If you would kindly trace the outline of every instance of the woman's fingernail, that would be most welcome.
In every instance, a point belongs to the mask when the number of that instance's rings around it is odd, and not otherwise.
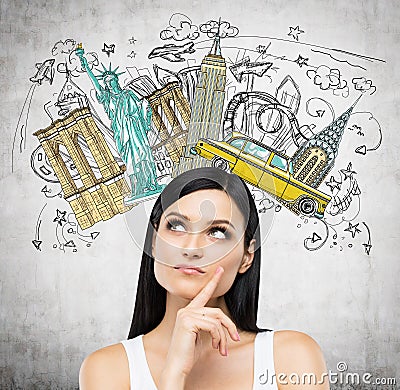
[[[216,274],[218,274],[222,272],[222,267],[220,266],[218,266],[216,270]]]

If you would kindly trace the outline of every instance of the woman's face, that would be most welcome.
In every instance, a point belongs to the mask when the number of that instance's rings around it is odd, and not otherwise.
[[[244,235],[247,222],[236,204],[224,191],[213,189],[209,190],[199,190],[183,197],[166,209],[161,217],[158,230],[154,232],[153,242],[154,272],[157,280],[168,292],[191,300],[199,292],[212,277],[217,267],[221,265],[225,271],[215,292],[214,297],[221,296],[229,290],[238,272],[243,273],[249,268],[253,259],[254,241],[249,247],[245,249]],[[189,267],[198,267],[198,271]]]

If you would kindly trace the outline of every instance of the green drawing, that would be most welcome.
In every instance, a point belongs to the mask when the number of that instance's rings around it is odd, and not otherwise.
[[[80,44],[75,51],[76,55],[80,58],[82,66],[90,78],[92,83],[95,88],[98,101],[102,104],[111,122],[111,128],[113,132],[118,152],[125,164],[131,183],[131,194],[123,200],[126,205],[136,203],[135,200],[161,192],[163,186],[159,185],[157,181],[155,165],[147,135],[151,128],[151,118],[152,114],[151,107],[145,99],[140,99],[130,90],[125,90],[120,87],[117,77],[123,73],[116,73],[117,69],[111,71],[111,63],[108,70],[102,63],[103,71],[98,70],[101,75],[95,76],[90,68],[84,55],[84,51]],[[100,79],[104,85],[99,84]]]

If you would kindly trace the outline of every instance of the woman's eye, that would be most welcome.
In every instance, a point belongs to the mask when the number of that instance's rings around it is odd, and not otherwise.
[[[225,229],[218,228],[216,229],[212,229],[209,233],[210,236],[217,239],[226,239],[227,237],[227,235]]]
[[[186,232],[185,227],[182,223],[170,221],[169,220],[168,225],[169,230],[180,232]]]

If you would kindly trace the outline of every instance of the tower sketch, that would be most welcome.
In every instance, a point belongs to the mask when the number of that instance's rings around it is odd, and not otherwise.
[[[192,105],[194,100],[195,92],[201,70],[201,66],[192,66],[183,68],[177,72],[174,72],[168,69],[164,69],[155,64],[153,65],[153,69],[157,79],[161,86],[165,86],[166,84],[174,81],[179,82],[183,93],[189,102],[190,105]]]
[[[357,100],[351,107],[321,131],[317,133],[304,143],[295,153],[292,158],[294,174],[295,178],[315,188],[319,185],[334,166],[334,161],[338,153],[339,146],[345,129],[349,119]]]
[[[192,105],[191,116],[187,138],[187,144],[185,150],[185,154],[180,160],[179,165],[174,166],[173,177],[187,170],[210,165],[208,161],[197,156],[190,154],[190,150],[196,143],[199,138],[219,139],[220,133],[220,128],[225,95],[226,73],[226,65],[225,60],[221,54],[219,31],[214,38],[213,45],[209,53],[204,58],[201,65],[201,71],[199,80],[196,86],[194,100]]]
[[[289,108],[294,114],[298,113],[301,97],[301,95],[299,87],[294,81],[290,75],[287,75],[281,82],[276,91],[275,97],[281,104]]]
[[[69,71],[66,76],[66,81],[63,86],[55,104],[59,109],[58,115],[62,116],[66,115],[76,108],[82,108],[88,106],[88,100],[86,95],[72,80]]]
[[[179,158],[183,155],[183,150],[186,145],[187,129],[190,122],[190,108],[189,103],[183,94],[178,82],[172,82],[167,84],[162,88],[155,91],[146,98],[150,105],[152,110],[152,120],[154,125],[158,132],[158,138],[152,147],[153,153],[164,146],[167,153],[171,160],[175,163],[179,163]]]
[[[123,200],[124,196],[130,193],[130,189],[124,177],[125,166],[119,166],[112,154],[101,132],[94,120],[88,107],[74,109],[69,115],[52,123],[49,127],[39,130],[34,133],[38,138],[61,184],[65,199],[69,202],[79,225],[83,229],[89,228],[99,221],[109,219],[119,213],[123,213],[132,208],[124,205]],[[64,160],[60,149],[64,149],[71,159],[79,174],[79,180],[73,180],[69,167]],[[98,175],[93,171],[81,147],[82,142],[86,145],[98,167]]]

